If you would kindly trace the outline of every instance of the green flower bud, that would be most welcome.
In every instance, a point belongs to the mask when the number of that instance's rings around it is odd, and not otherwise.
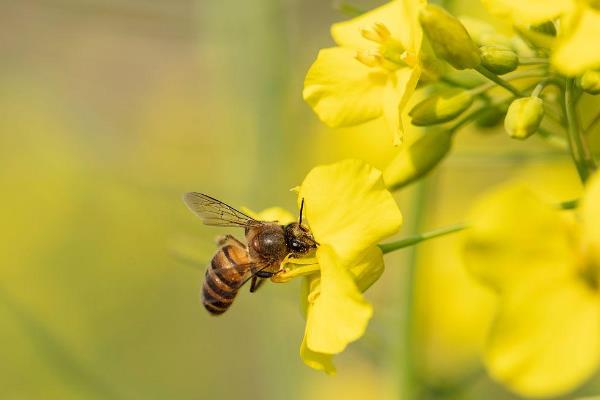
[[[398,189],[407,185],[422,177],[440,163],[448,153],[451,147],[452,141],[452,133],[446,130],[438,130],[426,133],[420,138],[410,145],[404,146],[396,156],[385,169],[383,173],[383,178],[386,185],[389,189]]]
[[[428,5],[420,11],[419,19],[425,34],[429,40],[436,56],[445,60],[454,67],[458,69],[474,68],[480,64],[481,60],[478,48],[469,35],[467,31],[460,21],[440,7],[433,5]]]
[[[588,70],[581,77],[579,81],[580,86],[586,93],[594,95],[600,94],[600,71]]]
[[[473,101],[473,96],[469,91],[465,91],[461,89],[449,89],[440,94],[434,95],[422,101],[413,107],[409,114],[413,125],[420,126],[427,126],[443,123],[453,119],[469,108]]]
[[[512,50],[506,47],[496,46],[484,46],[480,48],[482,63],[487,69],[496,74],[501,75],[515,70],[519,63],[518,55]]]
[[[525,139],[532,135],[539,127],[543,118],[544,112],[543,102],[542,99],[535,97],[526,97],[514,100],[510,105],[507,112],[504,124],[507,132],[512,138],[519,139]]]
[[[481,128],[492,128],[498,125],[504,118],[506,114],[507,110],[507,106],[491,106],[486,108],[475,121],[476,125]]]

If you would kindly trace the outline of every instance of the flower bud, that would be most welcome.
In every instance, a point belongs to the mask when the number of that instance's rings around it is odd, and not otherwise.
[[[519,139],[525,139],[532,135],[539,127],[543,118],[544,112],[543,103],[542,99],[535,97],[526,97],[514,100],[510,105],[508,109],[504,124],[507,132],[512,138]]]
[[[580,86],[586,93],[594,95],[600,94],[600,71],[588,70],[581,77],[579,82]]]
[[[398,189],[407,185],[422,177],[435,167],[448,153],[451,147],[452,141],[452,133],[446,130],[437,130],[426,133],[420,138],[410,145],[404,146],[396,156],[385,169],[383,173],[383,178],[386,185],[389,189]]]
[[[507,106],[491,106],[484,109],[483,111],[475,121],[476,125],[481,128],[493,128],[501,122],[505,116],[507,110]]]
[[[440,7],[433,5],[428,5],[421,10],[419,17],[423,30],[430,42],[436,56],[445,60],[454,67],[458,69],[474,68],[479,65],[481,60],[479,50],[460,21]]]
[[[519,63],[517,54],[512,50],[506,47],[498,46],[484,46],[480,48],[482,64],[489,70],[497,75],[501,75],[515,70]]]
[[[470,92],[460,89],[449,89],[440,94],[431,96],[414,106],[409,113],[413,125],[420,126],[427,126],[443,123],[453,119],[469,108],[473,101],[473,97]]]

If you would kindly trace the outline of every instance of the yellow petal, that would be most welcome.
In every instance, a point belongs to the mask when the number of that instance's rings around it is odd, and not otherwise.
[[[328,354],[335,354],[343,351],[348,344],[362,336],[372,315],[372,307],[364,300],[351,275],[336,254],[332,247],[322,244],[317,251],[317,255],[321,269],[320,292],[318,296],[308,308],[306,328],[306,347],[313,352]]]
[[[420,67],[412,68],[399,68],[390,79],[384,91],[383,104],[383,113],[387,124],[394,136],[394,144],[398,145],[402,143],[404,130],[409,125],[405,120],[407,115],[403,111],[408,101],[414,92],[420,76]]]
[[[288,211],[280,207],[273,207],[265,209],[259,212],[255,212],[245,207],[242,207],[241,210],[249,216],[258,220],[263,221],[276,221],[283,225],[296,221],[298,217],[294,215]]]
[[[381,6],[348,21],[337,23],[332,25],[331,32],[332,36],[338,45],[358,49],[373,47],[373,42],[362,37],[361,33],[361,29],[370,28],[377,22],[382,23],[387,27],[393,37],[401,42],[405,48],[414,51],[419,49],[422,35],[420,27],[418,23],[418,15],[419,7],[425,2],[420,0],[395,0]]]
[[[372,246],[354,260],[348,267],[358,288],[361,292],[365,292],[368,288],[378,280],[384,271],[384,263],[382,251],[378,246]]]
[[[307,347],[306,340],[306,335],[305,333],[300,349],[300,355],[304,363],[308,366],[316,370],[321,370],[329,374],[335,374],[336,370],[333,361],[333,356],[330,354],[319,353],[311,350]]]
[[[481,0],[491,13],[497,16],[505,18],[510,18],[511,20],[520,24],[535,24],[551,20],[561,15],[570,11],[574,6],[574,0]]]
[[[581,208],[584,232],[584,240],[592,246],[597,259],[600,263],[600,173],[597,172],[587,183],[585,194],[583,198]]]
[[[472,223],[472,228],[466,231],[465,262],[471,273],[487,284],[501,291],[522,285],[527,286],[538,282],[560,279],[574,272],[574,267],[571,261],[574,251],[571,247],[570,228],[558,210],[544,202],[522,185],[515,184],[504,187],[482,198],[476,205],[469,219]]]
[[[330,127],[336,127],[356,125],[379,117],[382,113],[384,89],[387,83],[390,73],[380,68],[368,67],[355,59],[356,51],[347,48],[336,47],[321,50],[316,60],[307,73],[304,84],[303,98],[313,109],[321,120]]]
[[[380,171],[360,160],[346,160],[334,164],[319,166],[311,170],[302,184],[298,199],[305,199],[305,213],[308,223],[315,238],[319,243],[331,245],[340,257],[351,260],[368,248],[398,231],[402,222],[402,217],[397,205],[390,192],[385,188]]]
[[[577,15],[569,24],[573,29],[560,37],[559,43],[553,54],[552,63],[558,70],[567,75],[575,75],[583,73],[587,69],[600,66],[600,41],[596,39],[600,37],[600,12],[590,7],[583,7]]]
[[[492,377],[506,385],[513,390],[526,397],[545,397],[556,396],[569,392],[593,374],[600,360],[600,300],[596,291],[591,291],[579,281],[574,279],[547,285],[537,286],[521,291],[514,292],[504,298],[488,344],[485,356],[485,363]]]

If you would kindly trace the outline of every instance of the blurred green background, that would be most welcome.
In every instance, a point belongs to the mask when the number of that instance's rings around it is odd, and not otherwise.
[[[389,258],[385,275],[366,296],[375,304],[376,314],[365,337],[337,359],[338,375],[331,378],[305,367],[297,354],[305,326],[298,306],[299,284],[267,285],[254,295],[243,292],[230,312],[219,318],[209,317],[198,301],[204,266],[214,251],[214,237],[225,231],[203,226],[182,204],[181,193],[201,190],[234,205],[259,209],[278,204],[294,211],[294,195],[289,192],[315,164],[356,156],[383,168],[395,151],[381,120],[356,128],[333,131],[323,127],[301,99],[303,77],[319,48],[333,45],[328,32],[331,23],[348,17],[333,2],[313,0],[198,1],[82,0],[3,1],[0,16],[0,261],[0,399],[331,399],[370,399],[395,398],[403,355],[413,354],[420,398],[514,398],[486,378],[478,359],[493,307],[493,296],[474,284],[460,267],[459,235],[422,246],[418,259],[415,314],[415,347],[408,349],[398,344],[403,267],[415,255],[408,251]],[[408,189],[397,196],[407,221],[403,234],[411,233],[416,207],[425,215],[423,229],[456,222],[466,214],[465,201],[494,183],[521,172],[529,163],[522,145],[516,154],[504,135],[466,135],[460,138],[453,156],[416,192]],[[533,165],[561,160],[536,142],[528,148],[544,152]],[[579,189],[566,186],[557,189],[565,198]],[[356,6],[366,10],[381,2],[356,2]],[[461,8],[479,13],[473,2],[461,2]]]

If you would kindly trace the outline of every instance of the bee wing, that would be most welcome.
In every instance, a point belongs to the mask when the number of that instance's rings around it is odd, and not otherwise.
[[[213,226],[232,227],[245,227],[252,224],[259,224],[260,222],[240,211],[220,201],[205,194],[194,192],[190,192],[183,195],[183,200],[190,210],[200,217],[204,224]]]

